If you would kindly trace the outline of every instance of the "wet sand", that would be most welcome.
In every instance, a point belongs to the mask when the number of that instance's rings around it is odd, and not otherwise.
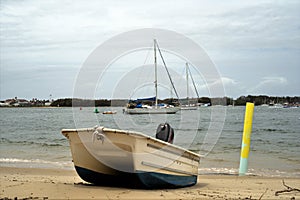
[[[300,178],[271,178],[254,176],[247,176],[241,177],[230,175],[199,175],[198,182],[195,186],[177,189],[170,189],[150,190],[127,188],[100,186],[94,186],[85,182],[77,175],[75,171],[69,170],[47,169],[19,168],[0,167],[0,171],[1,177],[0,182],[1,186],[0,195],[0,199],[22,199],[26,198],[31,199],[179,199],[268,199],[300,199],[300,192],[296,191],[279,193],[277,197],[274,192],[288,189],[283,185],[282,180],[284,179],[286,185],[291,187],[300,189]]]

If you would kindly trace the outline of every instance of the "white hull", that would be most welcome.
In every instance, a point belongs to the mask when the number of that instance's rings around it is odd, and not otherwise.
[[[197,110],[198,108],[198,106],[181,106],[180,109],[183,110]]]
[[[111,129],[100,127],[96,129],[63,129],[61,133],[69,139],[74,164],[78,173],[84,180],[97,184],[102,181],[93,178],[99,174],[103,179],[103,175],[116,178],[120,177],[119,181],[127,181],[128,177],[136,177],[139,182],[146,187],[152,188],[161,187],[182,187],[196,184],[198,172],[198,168],[200,157],[199,155],[179,147],[151,137],[145,135],[141,133]]]

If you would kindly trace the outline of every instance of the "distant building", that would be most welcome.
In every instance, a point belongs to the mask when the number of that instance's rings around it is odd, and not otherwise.
[[[17,102],[18,106],[30,106],[31,104],[28,100],[24,99],[17,99]]]
[[[31,106],[31,103],[25,99],[17,99],[17,97],[13,98],[15,99],[9,99],[5,100],[2,104],[1,102],[1,106],[16,106],[14,107],[23,106]]]
[[[10,106],[10,104],[5,102],[5,101],[1,102],[0,103],[0,107],[5,107]]]

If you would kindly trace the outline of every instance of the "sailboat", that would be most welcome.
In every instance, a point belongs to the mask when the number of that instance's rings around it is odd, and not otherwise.
[[[155,102],[154,106],[144,105],[132,108],[131,106],[127,106],[127,107],[124,111],[124,113],[129,114],[174,114],[180,110],[180,108],[172,105],[162,104],[158,104],[158,97],[157,99],[158,94],[158,90],[157,71],[157,56],[156,54],[158,49],[160,56],[163,61],[165,68],[169,77],[170,81],[177,96],[178,99],[178,95],[177,92],[175,88],[169,72],[167,68],[164,60],[161,53],[160,49],[156,40],[155,38],[154,40],[154,57],[155,77],[155,82],[154,80],[155,88],[155,95],[154,100],[155,98]]]
[[[187,98],[186,100],[187,104],[181,105],[181,110],[197,110],[198,108],[197,104],[194,104],[190,103],[189,94],[189,73],[192,80],[193,85],[198,98],[196,99],[199,99],[199,95],[194,82],[193,78],[189,69],[189,66],[187,62],[186,65],[186,77],[187,89],[186,87],[187,91]]]

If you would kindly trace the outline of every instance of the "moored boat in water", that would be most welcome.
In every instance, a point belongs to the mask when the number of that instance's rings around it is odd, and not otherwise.
[[[199,96],[198,91],[197,91],[195,83],[190,70],[189,67],[188,63],[186,63],[186,81],[187,89],[186,87],[187,93],[186,104],[182,104],[180,108],[182,110],[197,110],[198,108],[197,103],[199,102],[195,103],[191,103],[190,101],[189,94],[189,75],[191,79],[196,93],[197,95],[197,102],[199,98]]]
[[[124,109],[124,113],[129,114],[174,114],[180,110],[180,108],[175,107],[172,105],[164,105],[162,106],[158,104],[158,89],[157,70],[157,59],[156,52],[158,49],[161,59],[162,59],[170,81],[177,97],[179,99],[178,95],[170,75],[166,65],[159,47],[157,42],[154,38],[154,61],[155,79],[154,83],[155,91],[155,97],[151,98],[155,102],[154,105],[145,105],[132,107],[129,105],[126,106],[128,107]]]
[[[118,112],[116,111],[106,111],[102,112],[102,114],[116,114]]]

